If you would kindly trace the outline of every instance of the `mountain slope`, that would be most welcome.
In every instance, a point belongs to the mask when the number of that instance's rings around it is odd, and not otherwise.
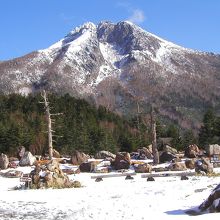
[[[59,93],[69,93],[74,96],[85,98],[99,105],[105,105],[111,110],[115,111],[122,114],[135,114],[137,110],[137,103],[138,101],[145,112],[151,103],[157,106],[161,115],[177,121],[183,127],[198,128],[200,116],[198,113],[211,106],[220,109],[219,103],[220,91],[220,55],[216,55],[211,53],[204,53],[184,48],[162,39],[152,34],[129,22],[120,22],[116,24],[109,22],[102,22],[96,26],[90,22],[76,28],[58,42],[46,49],[37,51],[16,59],[5,61],[0,63],[0,91],[4,93],[25,93],[36,92],[44,88],[51,91]]]

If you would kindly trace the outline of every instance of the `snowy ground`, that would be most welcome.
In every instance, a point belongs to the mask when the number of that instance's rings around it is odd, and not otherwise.
[[[108,219],[115,220],[125,219],[127,220],[156,219],[160,220],[173,219],[189,219],[210,220],[219,218],[220,214],[206,214],[198,216],[189,216],[184,213],[189,209],[198,207],[208,196],[213,188],[220,183],[220,177],[193,177],[189,177],[189,180],[181,181],[179,177],[156,177],[154,182],[149,182],[139,174],[135,175],[133,180],[125,180],[125,177],[121,177],[103,178],[103,182],[95,182],[95,179],[91,179],[92,174],[84,173],[71,175],[71,179],[78,180],[85,186],[81,188],[65,189],[29,190],[23,190],[11,191],[10,188],[21,183],[18,178],[6,178],[0,177],[0,218],[5,220],[10,219],[37,219],[50,220],[54,219],[58,220],[68,219],[85,220],[89,219],[102,220]],[[16,169],[26,170],[31,168],[18,168]]]

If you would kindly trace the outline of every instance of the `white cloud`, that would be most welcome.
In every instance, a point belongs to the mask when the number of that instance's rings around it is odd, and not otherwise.
[[[59,15],[62,21],[67,24],[73,23],[74,18],[75,20],[74,16],[69,16],[63,13],[62,13]]]
[[[140,23],[144,22],[145,18],[144,12],[143,11],[139,9],[134,9],[132,14],[128,20],[132,22],[133,23]]]

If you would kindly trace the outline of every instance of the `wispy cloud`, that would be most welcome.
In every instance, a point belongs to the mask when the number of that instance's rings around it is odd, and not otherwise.
[[[135,11],[134,9],[132,14],[128,19],[128,20],[134,23],[139,23],[137,24],[144,22],[145,18],[144,12],[143,11],[139,9],[135,9]]]
[[[133,22],[131,23],[135,23],[139,24],[145,21],[145,17],[146,19],[144,12],[142,10],[135,7],[130,4],[132,3],[122,1],[117,3],[117,7],[120,7],[125,9],[130,15],[130,17],[126,20]]]
[[[61,19],[62,21],[63,19],[64,23],[69,24],[73,22],[74,18],[73,16],[67,16],[66,14],[62,13],[59,15]]]

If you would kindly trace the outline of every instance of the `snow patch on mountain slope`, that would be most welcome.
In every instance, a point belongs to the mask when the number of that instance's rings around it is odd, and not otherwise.
[[[93,23],[89,22],[81,26],[76,28],[72,31],[64,38],[52,45],[48,48],[43,50],[39,50],[39,52],[44,54],[51,58],[55,58],[58,54],[57,53],[61,52],[63,48],[67,48],[67,51],[65,51],[66,58],[70,60],[74,59],[80,61],[80,59],[77,59],[77,53],[85,49],[86,45],[89,45],[89,42],[93,40],[93,37],[96,32],[96,27]]]
[[[114,45],[107,43],[103,43],[99,42],[99,48],[103,57],[105,61],[105,64],[100,66],[99,73],[96,80],[95,79],[94,85],[96,85],[98,84],[106,78],[110,76],[117,77],[121,72],[121,67],[123,63],[123,59],[129,55],[122,55],[120,52],[120,48],[118,48]]]

